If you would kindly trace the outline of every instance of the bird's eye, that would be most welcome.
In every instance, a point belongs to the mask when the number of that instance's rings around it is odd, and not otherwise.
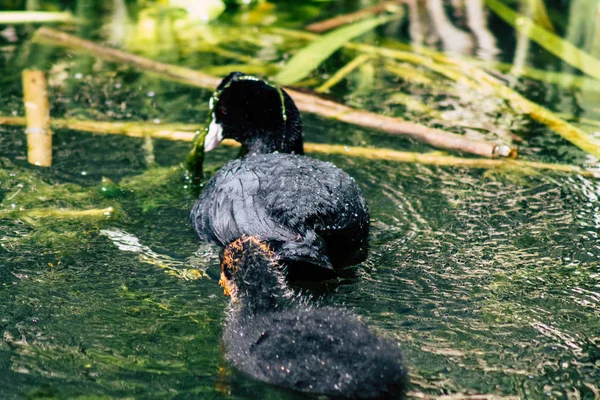
[[[225,116],[226,114],[227,113],[225,108],[221,107],[219,111],[220,115]]]

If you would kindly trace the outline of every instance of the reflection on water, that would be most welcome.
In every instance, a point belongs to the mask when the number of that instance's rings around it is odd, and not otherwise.
[[[142,139],[97,136],[64,130],[55,132],[55,166],[42,171],[25,164],[26,145],[20,128],[0,127],[0,398],[106,396],[113,398],[239,398],[294,399],[302,396],[252,381],[223,363],[219,340],[226,300],[216,282],[218,263],[215,248],[199,244],[186,218],[194,200],[187,190],[178,165],[188,152],[188,144],[154,141],[155,166],[147,167]],[[335,286],[321,301],[351,308],[383,335],[396,338],[401,343],[411,370],[411,394],[419,398],[458,393],[508,396],[593,399],[600,397],[600,182],[577,176],[495,172],[425,166],[320,155],[354,176],[368,199],[373,221],[370,257],[355,277]],[[129,119],[204,122],[208,94],[129,71],[119,71],[82,56],[78,64],[60,52],[54,72],[63,78],[54,88],[54,114],[91,119]],[[494,39],[503,28],[489,27],[480,2],[411,1],[410,33],[415,41],[438,43],[449,51],[476,53],[483,58],[499,57],[497,48],[511,45]],[[305,115],[307,140],[421,150],[424,146]],[[84,209],[114,206],[115,218],[100,220],[19,218],[14,210],[50,207]],[[521,153],[530,159],[561,162],[584,159],[580,151],[542,136],[522,145]],[[18,83],[18,47],[1,54],[9,66],[0,111],[3,116],[22,112]],[[354,92],[347,98],[378,111],[393,113],[381,99],[397,89],[395,80],[370,74],[374,87],[358,96]],[[501,112],[478,99],[461,106],[472,109],[473,118],[488,121]],[[221,148],[207,158],[207,170],[212,173],[236,152]],[[280,56],[272,45],[254,44],[256,52],[273,60]],[[570,100],[570,95],[536,84],[534,89]],[[210,65],[216,60],[186,58],[194,67]],[[19,31],[11,35],[23,39],[27,33]]]
[[[454,2],[450,4],[441,0],[430,0],[424,1],[412,0],[408,1],[409,9],[409,29],[411,41],[415,45],[441,46],[448,53],[464,55],[476,54],[480,59],[490,61],[500,52],[496,45],[496,39],[489,30],[483,0],[473,0],[462,2]],[[448,4],[449,12],[445,9]]]

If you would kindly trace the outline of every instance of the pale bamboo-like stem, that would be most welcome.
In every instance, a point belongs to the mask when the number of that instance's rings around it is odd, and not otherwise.
[[[556,164],[508,159],[501,159],[464,158],[436,153],[427,153],[405,152],[382,148],[369,148],[353,146],[337,145],[308,142],[304,144],[304,149],[307,153],[332,155],[330,154],[358,157],[371,160],[380,160],[450,167],[460,167],[478,169],[496,169],[513,170],[520,173],[525,168],[566,173],[573,173],[588,177],[599,178],[600,173],[586,170],[577,166]],[[225,139],[222,144],[228,147],[240,147],[239,143],[230,139]]]
[[[589,119],[585,118],[579,118],[569,114],[564,113],[560,113],[559,116],[564,119],[568,120],[572,120],[577,123],[581,125],[585,125],[596,128],[600,128],[600,120]]]
[[[423,125],[403,121],[398,118],[389,117],[355,109],[333,102],[300,92],[287,90],[294,99],[299,108],[305,111],[316,113],[320,115],[336,119],[340,121],[373,129],[380,130],[393,134],[411,137],[417,140],[431,145],[435,147],[464,152],[487,157],[516,157],[516,150],[504,145],[496,145],[480,141],[466,139],[464,136],[449,133],[439,129],[429,128]]]
[[[203,129],[204,125],[188,124],[166,124],[160,125],[144,122],[116,122],[94,121],[67,119],[50,119],[50,126],[54,129],[68,129],[103,134],[119,134],[131,137],[138,137],[142,138],[148,132],[152,138],[174,140],[191,141],[196,131]],[[0,116],[0,125],[11,125],[16,126],[25,125],[25,118],[21,117],[14,117]]]
[[[32,11],[4,11],[0,13],[0,24],[19,24],[42,23],[60,23],[75,22],[73,15],[69,12],[54,12]]]
[[[401,92],[397,92],[387,97],[386,103],[393,104],[401,104],[405,106],[408,111],[415,112],[426,116],[434,121],[438,124],[445,125],[450,125],[454,127],[458,126],[473,130],[484,130],[502,138],[509,138],[517,143],[522,141],[522,138],[511,132],[497,126],[492,122],[486,120],[470,121],[458,121],[452,118],[449,119],[445,118],[444,113],[430,106],[416,97]]]
[[[521,171],[525,168],[575,174],[595,178],[600,175],[593,171],[588,171],[577,166],[516,160],[471,158],[456,157],[438,153],[423,153],[406,152],[383,148],[368,148],[352,146],[324,144],[306,142],[304,146],[306,153],[335,154],[374,160],[382,160],[407,163],[417,163],[429,165],[482,169],[505,168],[510,170]],[[115,134],[143,138],[145,133],[154,138],[190,142],[194,141],[196,135],[193,131],[198,130],[199,125],[174,124],[159,126],[150,123],[138,122],[131,122],[125,123],[117,122],[76,121],[66,120],[51,120],[52,126],[94,133]],[[25,117],[0,117],[0,125],[16,126],[25,124]],[[226,138],[221,144],[228,147],[240,147],[239,143]],[[179,131],[169,132],[168,127],[176,127]]]
[[[403,0],[395,0],[393,1],[385,1],[374,6],[365,8],[351,13],[334,17],[333,18],[318,22],[306,26],[307,30],[317,33],[322,33],[336,28],[345,25],[352,23],[365,18],[391,10],[403,3]]]
[[[498,145],[469,139],[462,136],[438,129],[434,129],[397,118],[388,117],[365,111],[354,109],[332,101],[325,100],[313,95],[296,91],[291,89],[286,89],[301,111],[313,113],[367,128],[381,130],[390,134],[407,136],[439,148],[469,153],[487,157],[493,157],[515,155],[514,151],[505,145]],[[102,46],[66,33],[43,27],[38,30],[35,36],[35,40],[42,40],[80,51],[85,51],[93,55],[106,60],[127,64],[149,72],[155,73],[163,77],[187,84],[214,90],[220,81],[219,78],[197,71],[186,68],[154,61],[149,59]]]
[[[371,58],[371,55],[362,54],[353,59],[353,60],[341,68],[325,82],[315,90],[318,94],[319,93],[327,92],[330,88],[334,86],[346,77],[346,76]]]
[[[383,160],[407,163],[414,163],[439,166],[472,168],[475,169],[491,169],[498,168],[517,171],[522,171],[524,167],[536,170],[544,170],[567,173],[574,173],[589,177],[599,177],[600,174],[592,171],[588,171],[576,166],[536,162],[510,159],[506,160],[474,158],[464,158],[453,156],[430,153],[403,152],[390,149],[380,148],[368,148],[349,146],[311,143],[305,143],[305,150],[310,153],[334,154],[351,156],[374,160]]]
[[[46,82],[46,78],[44,72],[37,70],[22,70],[23,95],[26,114],[27,155],[29,163],[39,166],[48,167],[52,165],[52,134],[49,123],[50,119],[48,95]]]
[[[20,218],[60,218],[64,219],[71,218],[102,218],[109,217],[114,214],[113,206],[103,209],[74,210],[68,209],[45,208],[9,211],[6,214],[13,217]],[[1,216],[4,213],[0,213]]]
[[[202,71],[208,74],[212,75],[223,76],[228,74],[232,71],[238,71],[250,75],[260,75],[267,76],[271,75],[275,73],[279,70],[278,66],[271,64],[228,64],[226,65],[221,65],[213,66],[202,68]]]

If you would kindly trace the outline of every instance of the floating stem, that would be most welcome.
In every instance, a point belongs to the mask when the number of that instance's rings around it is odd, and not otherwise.
[[[517,160],[469,158],[456,157],[436,152],[424,153],[406,152],[383,148],[373,148],[305,142],[304,148],[307,153],[334,154],[377,160],[383,160],[408,163],[418,163],[430,165],[483,169],[500,168],[504,166],[509,169],[521,170],[525,167],[537,170],[544,170],[577,174],[589,177],[598,177],[598,173],[586,170],[577,166]],[[58,120],[52,120],[50,125],[55,126],[79,126],[75,130],[97,133],[103,130],[108,134],[115,134],[143,138],[144,134],[139,134],[152,125],[155,130],[146,130],[147,134],[154,138],[192,142],[198,139],[198,143],[203,143],[204,129],[199,129],[199,125],[193,124],[167,124],[160,126],[143,122],[106,122],[82,121]],[[22,117],[0,117],[0,125],[24,125],[26,119]],[[228,147],[240,147],[239,143],[226,138],[221,144]],[[170,135],[167,129],[174,126],[179,130]],[[197,147],[199,151],[203,154],[203,148]],[[131,129],[131,134],[126,130]]]
[[[195,132],[204,129],[204,125],[196,124],[158,124],[147,122],[118,122],[96,121],[69,119],[50,119],[50,126],[54,129],[68,129],[103,134],[118,134],[133,137],[142,137],[149,132],[152,138],[159,139],[191,141],[194,136]],[[0,125],[21,126],[26,124],[26,119],[22,117],[18,117],[0,116]]]
[[[4,11],[0,13],[0,24],[12,24],[45,23],[62,23],[75,22],[73,15],[69,12],[53,12],[31,11]]]
[[[491,143],[469,139],[464,136],[410,122],[397,118],[379,115],[371,112],[354,109],[334,102],[316,97],[305,93],[288,90],[300,109],[344,122],[372,129],[384,131],[390,134],[410,137],[435,147],[478,155],[486,157],[516,157],[516,150],[506,145],[498,145]]]
[[[7,213],[10,215],[17,218],[59,218],[63,219],[76,218],[104,218],[112,216],[115,211],[112,207],[101,209],[75,210],[67,209],[43,208],[26,210],[10,211]]]
[[[28,159],[29,163],[39,166],[48,167],[52,165],[52,134],[49,124],[50,119],[48,95],[45,75],[42,71],[36,70],[22,70],[22,79],[26,117],[26,130],[28,150]]]

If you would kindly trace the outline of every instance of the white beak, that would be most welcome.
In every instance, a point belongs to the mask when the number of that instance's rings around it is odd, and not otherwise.
[[[212,121],[209,126],[208,132],[205,138],[204,145],[204,151],[207,152],[212,150],[218,146],[223,139],[223,129],[221,125],[217,123],[213,113]]]

